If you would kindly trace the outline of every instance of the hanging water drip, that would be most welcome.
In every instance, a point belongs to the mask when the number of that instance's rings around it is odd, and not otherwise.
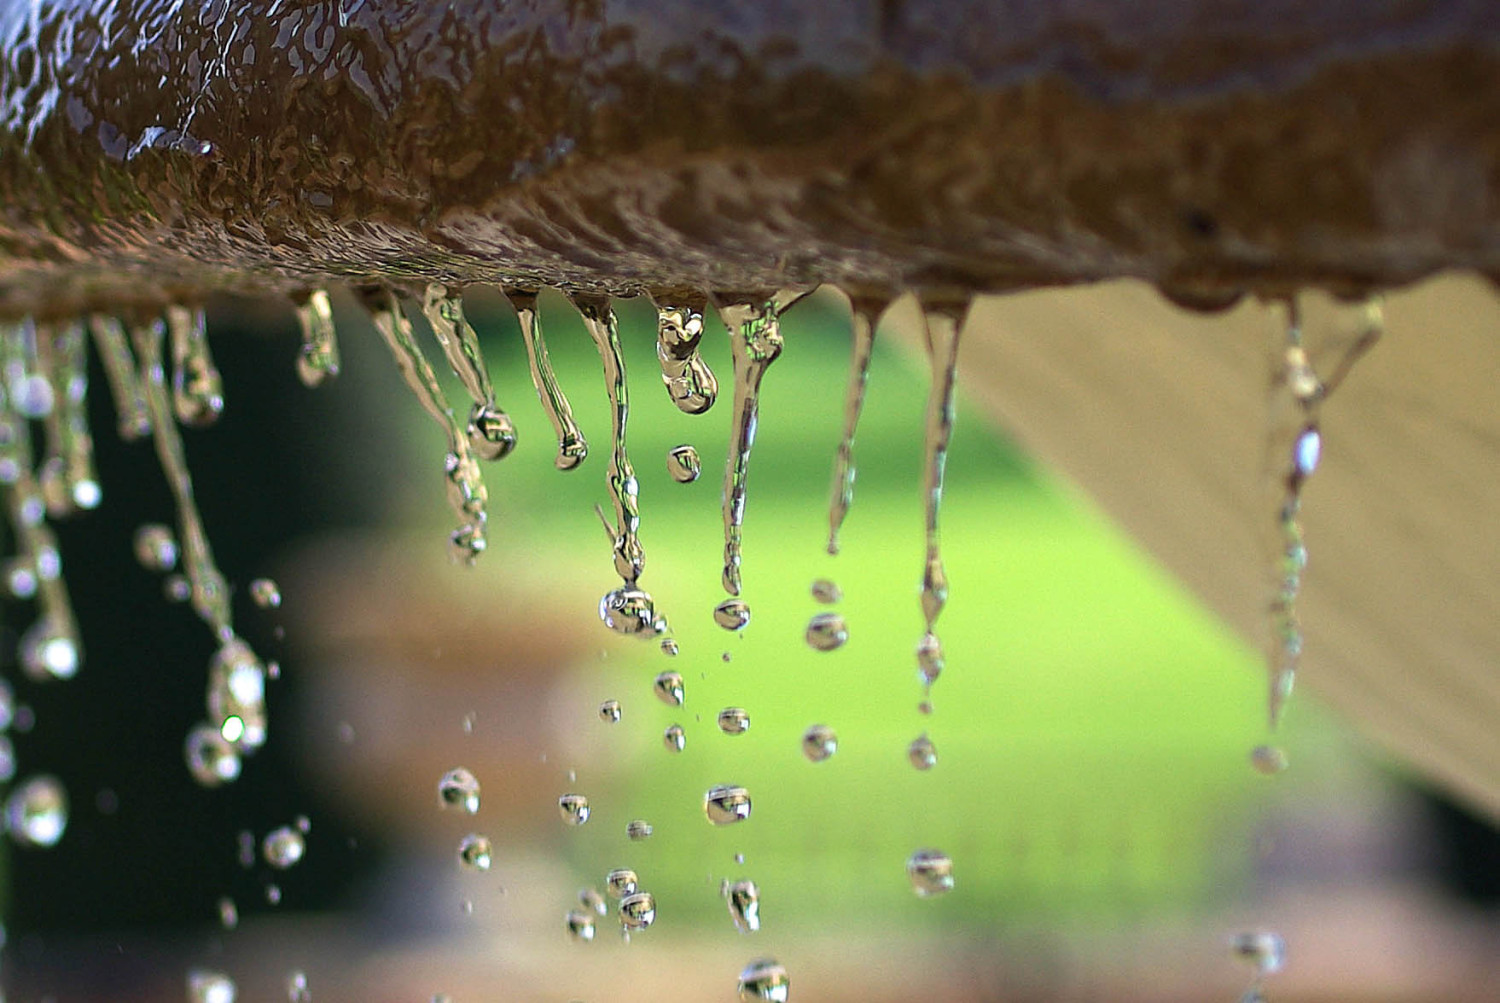
[[[224,407],[222,380],[209,351],[205,313],[202,307],[189,308],[181,305],[171,305],[166,308],[165,315],[171,343],[173,407],[178,420],[184,425],[201,427],[216,423]]]
[[[43,417],[46,440],[45,456],[38,470],[39,487],[50,517],[61,518],[79,510],[95,509],[103,498],[93,467],[93,443],[87,420],[87,390],[86,338],[81,323],[71,321],[54,326],[36,326],[35,339],[37,364],[50,386],[54,405]]]
[[[516,445],[516,433],[511,418],[496,404],[494,391],[476,332],[464,315],[458,292],[441,284],[427,285],[422,302],[422,309],[454,373],[461,381],[474,403],[467,423],[467,432],[472,449],[481,459],[496,460],[508,455]]]
[[[700,414],[707,411],[715,402],[718,390],[717,380],[698,350],[704,327],[703,312],[707,306],[706,298],[700,297],[690,300],[681,297],[676,304],[657,303],[657,353],[663,381],[670,399],[685,414]]]
[[[889,301],[875,298],[851,297],[851,359],[849,379],[845,394],[843,430],[834,465],[829,517],[828,554],[839,553],[839,534],[853,499],[856,471],[853,454],[855,436],[864,401],[877,324]]]
[[[568,470],[578,466],[587,456],[587,442],[574,420],[568,399],[558,384],[549,358],[538,309],[536,290],[506,289],[504,294],[517,312],[522,338],[526,350],[533,385],[558,439],[558,451],[554,462],[557,469]]]
[[[328,293],[321,288],[294,299],[294,307],[301,334],[301,342],[296,365],[299,378],[306,387],[313,388],[338,375],[340,370],[340,358],[335,325]]]
[[[151,433],[150,410],[136,370],[127,335],[121,323],[115,317],[94,313],[88,318],[97,353],[103,366],[117,415],[117,432],[122,441],[132,442]]]

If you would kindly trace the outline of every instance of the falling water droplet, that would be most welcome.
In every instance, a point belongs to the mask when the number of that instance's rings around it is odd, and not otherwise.
[[[610,629],[627,636],[652,637],[660,633],[653,600],[650,594],[636,586],[623,586],[611,591],[601,598],[599,609],[600,618]]]
[[[682,706],[685,698],[685,686],[683,677],[679,672],[668,670],[660,673],[656,676],[653,685],[653,691],[660,701],[669,706]]]
[[[801,740],[803,754],[810,761],[816,763],[825,761],[833,756],[837,750],[837,736],[833,729],[824,724],[815,724],[806,729]]]
[[[691,483],[697,480],[701,471],[701,460],[695,447],[688,444],[681,444],[670,449],[667,455],[667,470],[672,479],[679,483]]]
[[[619,915],[621,923],[627,932],[643,930],[651,926],[657,916],[654,897],[650,892],[638,891],[624,897],[619,903]]]
[[[311,388],[319,386],[327,379],[338,376],[340,361],[336,333],[329,296],[325,290],[318,289],[293,302],[301,334],[301,342],[296,365],[298,376],[304,386]]]
[[[842,591],[836,583],[828,579],[817,579],[811,583],[810,593],[817,602],[824,604],[833,604],[842,600]]]
[[[786,969],[774,959],[762,958],[751,961],[740,973],[737,984],[738,1000],[743,1003],[789,1003],[790,980]]]
[[[591,814],[591,810],[587,797],[579,794],[566,794],[558,798],[558,806],[561,817],[568,825],[579,826],[587,822]]]
[[[122,441],[132,442],[151,433],[151,414],[135,368],[135,363],[124,328],[116,318],[95,314],[89,318],[90,329],[110,388],[117,416],[117,432]]]
[[[537,306],[537,291],[507,290],[505,294],[517,312],[523,341],[527,352],[532,381],[540,401],[552,425],[559,444],[554,464],[559,471],[576,468],[587,455],[587,443],[574,420],[569,402],[557,383],[548,354]]]
[[[729,735],[738,735],[747,732],[750,726],[750,719],[748,714],[742,707],[726,707],[717,714],[717,722],[721,731]]]
[[[759,889],[753,880],[743,879],[727,885],[723,891],[729,913],[737,929],[742,933],[756,932],[760,929],[759,908]]]
[[[937,754],[934,744],[924,732],[916,738],[909,744],[907,752],[908,758],[912,766],[922,772],[930,769],[937,764]]]
[[[287,984],[287,994],[289,1003],[310,1003],[312,998],[306,974],[300,971],[295,971],[288,975]]]
[[[918,666],[918,678],[928,688],[940,675],[945,665],[941,641],[935,633],[927,632],[919,641],[915,650]]]
[[[485,836],[471,833],[463,837],[460,842],[458,856],[462,866],[471,870],[489,871],[492,863],[492,842]]]
[[[282,899],[282,890],[278,884],[272,883],[265,886],[265,896],[268,903],[274,906],[279,904]]]
[[[193,309],[175,305],[168,307],[165,313],[170,339],[173,365],[172,386],[173,407],[177,418],[184,425],[201,427],[216,423],[225,406],[221,377],[213,362],[208,345],[205,313],[201,307]]]
[[[249,646],[237,638],[232,638],[218,648],[210,662],[207,706],[210,722],[218,721],[223,736],[242,749],[255,749],[266,743],[267,719],[265,701],[265,670]]]
[[[654,832],[653,826],[647,821],[643,819],[634,819],[628,823],[626,829],[627,837],[633,841],[643,841],[650,838]]]
[[[1251,963],[1258,979],[1280,972],[1286,963],[1286,948],[1284,940],[1279,934],[1269,931],[1248,931],[1236,935],[1230,940],[1232,954]]]
[[[175,567],[178,559],[178,548],[176,540],[169,528],[159,524],[145,524],[138,528],[134,536],[134,551],[138,562],[147,570],[159,572],[168,571]]]
[[[948,855],[938,850],[930,849],[922,849],[913,853],[907,861],[906,869],[911,884],[918,897],[927,898],[945,893],[953,889],[952,862]]]
[[[744,821],[750,816],[752,808],[750,795],[745,788],[732,785],[717,785],[706,791],[703,804],[704,812],[709,821],[718,827]]]
[[[65,680],[76,676],[80,663],[79,647],[71,617],[65,620],[59,617],[43,615],[20,637],[19,652],[21,664],[27,676],[34,681]]]
[[[599,707],[598,712],[600,719],[607,723],[617,723],[621,720],[622,710],[620,701],[611,699],[602,702]]]
[[[730,598],[719,603],[714,609],[713,614],[715,622],[725,630],[738,631],[744,629],[750,621],[750,609],[748,603],[738,598]]]
[[[675,639],[668,637],[663,637],[660,643],[660,648],[664,654],[670,657],[675,657],[679,652],[679,646]]]
[[[606,890],[609,896],[616,899],[621,899],[635,892],[639,886],[639,879],[635,871],[627,868],[618,868],[610,871],[606,877]]]
[[[679,753],[685,749],[685,732],[681,725],[672,724],[665,729],[663,735],[663,743],[668,752]]]
[[[1266,775],[1273,775],[1284,771],[1288,766],[1288,761],[1286,755],[1280,748],[1270,745],[1257,745],[1251,752],[1250,756],[1252,765],[1256,771]]]
[[[272,867],[281,870],[287,869],[298,863],[307,851],[304,835],[294,826],[281,826],[268,833],[262,841],[261,848],[262,857]]]
[[[887,305],[887,301],[852,298],[851,305],[852,354],[849,379],[845,395],[843,432],[835,460],[829,517],[828,554],[839,553],[839,533],[853,499],[856,471],[853,455],[855,435],[865,396],[877,322]]]
[[[481,786],[476,777],[467,769],[460,767],[450,770],[441,777],[438,787],[438,794],[440,806],[462,811],[468,814],[476,814],[480,808]]]
[[[608,905],[603,895],[593,888],[585,888],[579,890],[578,899],[583,907],[600,916],[608,915]]]
[[[805,638],[808,645],[818,651],[832,651],[842,646],[847,640],[848,635],[846,623],[842,615],[833,612],[815,614],[810,620],[806,629]]]
[[[198,969],[189,972],[187,979],[188,995],[192,1003],[234,1003],[237,993],[236,985],[230,977],[220,972]]]
[[[456,291],[440,284],[428,284],[422,302],[422,310],[454,373],[461,381],[474,403],[465,430],[475,455],[490,461],[501,459],[512,451],[517,441],[514,425],[509,416],[496,404],[494,392],[477,334],[464,316],[461,299]]]
[[[566,914],[565,923],[567,932],[573,940],[581,942],[592,942],[595,938],[595,921],[592,913],[579,909],[573,909]]]
[[[955,418],[955,395],[958,346],[962,327],[962,311],[946,306],[924,306],[926,345],[931,373],[931,386],[926,408],[924,435],[925,558],[921,589],[921,605],[927,635],[935,635],[935,625],[948,597],[948,584],[941,554],[939,523],[947,453]]]
[[[184,744],[184,755],[188,770],[198,784],[207,788],[217,787],[234,781],[239,777],[242,765],[240,756],[234,745],[223,736],[220,729],[206,723],[201,723],[190,729]]]
[[[237,907],[233,899],[226,896],[220,898],[218,904],[218,912],[221,927],[226,930],[232,930],[236,928],[239,920]]]
[[[6,802],[5,809],[6,826],[13,840],[21,846],[46,848],[54,846],[60,841],[68,825],[69,816],[67,795],[60,781],[55,777],[44,775],[31,778],[15,787]]]
[[[167,577],[163,583],[163,595],[169,602],[178,603],[188,602],[192,597],[192,585],[185,576],[173,574]]]
[[[268,578],[260,578],[252,581],[249,586],[249,591],[252,599],[257,606],[263,609],[271,609],[280,608],[282,597],[276,582]]]

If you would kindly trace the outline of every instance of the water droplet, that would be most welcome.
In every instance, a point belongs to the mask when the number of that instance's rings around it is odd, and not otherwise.
[[[558,385],[549,357],[538,312],[536,291],[507,290],[505,294],[517,312],[523,341],[527,354],[533,384],[558,440],[558,452],[555,459],[556,469],[567,470],[577,467],[587,455],[587,443],[573,417],[568,399]]]
[[[253,833],[247,830],[242,830],[237,836],[237,859],[242,868],[249,869],[255,864],[256,842]]]
[[[36,594],[39,582],[36,570],[32,560],[18,557],[3,563],[3,576],[7,590],[15,598],[25,600],[33,598]]]
[[[205,313],[201,307],[193,309],[174,305],[167,308],[165,315],[170,339],[173,364],[172,389],[173,407],[178,420],[184,425],[201,427],[216,423],[224,407],[222,380],[209,352]]]
[[[115,406],[118,433],[123,442],[132,442],[151,433],[151,420],[149,408],[135,368],[135,362],[123,327],[115,317],[96,314],[90,316],[89,323]]]
[[[718,389],[716,378],[697,350],[703,331],[702,311],[707,303],[701,299],[689,305],[658,305],[658,337],[657,352],[664,385],[672,402],[685,414],[699,414],[708,410],[715,401]]]
[[[840,601],[843,597],[842,591],[836,583],[828,579],[817,579],[811,583],[810,591],[813,598],[818,602],[824,604],[832,604]]]
[[[627,837],[633,841],[643,841],[653,836],[654,828],[650,823],[643,819],[636,819],[629,822],[626,829]]]
[[[730,663],[732,660],[732,654],[728,651],[724,651],[721,656],[721,661],[725,663]]]
[[[254,652],[241,640],[233,638],[220,647],[210,662],[207,705],[211,721],[219,721],[221,734],[241,748],[255,749],[263,745],[266,739],[267,721],[265,702],[265,671]]]
[[[311,833],[312,824],[310,819],[305,815],[300,815],[295,818],[293,823],[298,830],[305,835]]]
[[[44,775],[31,778],[13,789],[5,805],[6,825],[13,840],[23,846],[47,848],[57,845],[66,830],[69,819],[67,795],[60,781],[55,777]]]
[[[710,822],[718,826],[733,824],[746,820],[751,815],[752,805],[750,796],[746,788],[730,785],[716,785],[705,793],[703,805],[704,813]]]
[[[1321,453],[1321,437],[1317,427],[1307,427],[1296,439],[1293,449],[1293,467],[1296,475],[1304,478],[1311,475],[1317,468]]]
[[[261,848],[262,856],[269,865],[276,869],[285,870],[297,864],[306,853],[306,844],[303,834],[297,828],[290,826],[282,826],[269,832],[262,841]]]
[[[518,439],[514,423],[507,413],[492,405],[476,404],[470,413],[466,431],[475,454],[485,461],[494,461],[504,458],[514,450]]]
[[[476,814],[480,807],[481,789],[479,781],[471,772],[464,768],[459,767],[450,770],[439,780],[438,791],[439,802],[442,807],[460,810],[469,814]]]
[[[681,725],[672,724],[665,729],[663,735],[663,744],[669,752],[678,753],[682,752],[685,746],[685,732]]]
[[[937,762],[937,753],[934,745],[924,732],[913,740],[908,747],[907,753],[909,761],[914,768],[924,771],[931,769]]]
[[[195,969],[189,972],[187,980],[188,994],[192,1003],[234,1003],[237,993],[236,985],[230,977],[220,972],[199,969]]]
[[[466,433],[474,454],[487,461],[497,460],[511,453],[517,441],[514,425],[509,416],[496,404],[493,388],[476,331],[464,316],[461,299],[455,291],[440,284],[429,284],[422,301],[422,310],[454,373],[464,385],[474,403],[466,427]]]
[[[941,556],[939,523],[947,453],[955,418],[955,397],[957,354],[962,324],[961,313],[944,307],[925,308],[926,347],[931,371],[931,385],[926,408],[924,438],[925,558],[921,589],[921,605],[927,634],[934,634],[937,620],[948,598],[948,584]]]
[[[301,333],[301,342],[296,365],[298,377],[305,387],[314,388],[339,374],[340,362],[335,325],[328,293],[322,289],[313,291],[293,304]]]
[[[756,932],[760,929],[759,908],[759,888],[752,880],[742,879],[727,885],[723,890],[728,910],[737,929],[742,933]]]
[[[942,644],[936,633],[928,632],[919,641],[915,649],[918,665],[918,677],[925,686],[930,686],[940,675],[945,665]]]
[[[585,888],[579,890],[578,899],[583,907],[600,916],[608,914],[608,905],[603,895],[593,888]]]
[[[802,752],[809,761],[816,763],[825,761],[833,756],[837,750],[837,736],[833,729],[824,724],[814,724],[805,731],[802,737]]]
[[[611,699],[602,702],[598,709],[598,714],[601,720],[607,723],[616,723],[620,721],[622,713],[620,701]]]
[[[731,598],[723,601],[714,608],[713,616],[716,623],[726,630],[738,631],[747,626],[750,620],[750,609],[748,603],[738,598]]]
[[[252,599],[257,606],[263,609],[271,609],[280,608],[282,597],[276,582],[268,578],[259,578],[252,581],[249,586],[249,591]]]
[[[282,890],[278,884],[272,883],[265,886],[265,896],[268,903],[272,905],[279,905],[282,899]]]
[[[197,783],[210,789],[234,781],[239,777],[242,766],[240,755],[233,744],[225,738],[220,729],[206,723],[201,723],[190,729],[184,744],[184,756],[189,771]]]
[[[593,915],[589,912],[578,909],[568,911],[565,921],[567,932],[573,940],[581,942],[592,942],[595,938],[595,923]]]
[[[913,853],[908,860],[906,867],[908,876],[914,891],[920,897],[927,898],[945,893],[953,889],[952,860],[948,855],[940,851],[931,849],[922,849]]]
[[[171,575],[163,582],[163,594],[169,602],[182,603],[189,601],[192,596],[192,585],[184,575]]]
[[[80,662],[79,644],[71,620],[71,613],[66,616],[43,616],[22,634],[19,645],[22,668],[30,679],[37,681],[66,680],[76,675]]]
[[[1284,771],[1289,764],[1285,754],[1280,748],[1270,745],[1259,745],[1252,749],[1250,756],[1251,762],[1256,771],[1266,775],[1273,775]]]
[[[660,647],[663,653],[670,657],[675,657],[679,652],[679,647],[675,639],[668,637],[664,637],[660,643]]]
[[[617,868],[609,872],[606,877],[606,890],[609,896],[616,899],[621,899],[635,892],[639,886],[639,880],[635,871],[627,868]]]
[[[461,864],[468,869],[482,871],[489,871],[492,863],[492,846],[490,841],[486,836],[470,833],[461,840],[459,848],[459,859]]]
[[[855,298],[851,301],[851,323],[852,345],[850,372],[845,395],[843,432],[835,459],[829,516],[828,554],[837,554],[839,550],[839,533],[853,499],[856,471],[853,454],[855,435],[865,396],[877,322],[887,305],[886,301]]]
[[[220,898],[218,904],[219,921],[222,928],[226,930],[232,930],[237,927],[239,920],[237,907],[232,898],[226,896]]]
[[[660,633],[653,600],[649,593],[635,586],[623,586],[606,594],[600,601],[599,612],[600,618],[610,629],[627,636],[650,637]]]
[[[312,998],[306,974],[300,971],[295,971],[288,975],[287,984],[287,992],[289,1003],[310,1003]]]
[[[728,707],[720,711],[717,716],[717,722],[719,727],[725,734],[734,735],[742,734],[750,728],[750,721],[748,713],[742,708],[736,707]]]
[[[656,911],[654,897],[650,892],[638,891],[624,897],[619,904],[619,918],[627,932],[643,930],[651,926],[656,917]]]
[[[8,681],[0,677],[0,733],[9,729],[14,719],[15,711],[14,691]]]
[[[701,471],[701,460],[695,447],[689,444],[681,444],[670,449],[667,456],[667,470],[672,479],[678,483],[691,483],[697,480]]]
[[[1283,969],[1286,959],[1286,948],[1284,940],[1279,934],[1269,931],[1250,931],[1237,934],[1231,939],[1230,946],[1234,955],[1247,961],[1254,967],[1257,978],[1275,974]]]
[[[787,971],[780,963],[770,958],[752,960],[740,973],[737,985],[739,1003],[761,1003],[765,1001],[772,1003],[786,1003],[789,999],[790,981]]]
[[[675,671],[669,670],[660,673],[656,676],[653,685],[653,691],[659,700],[669,706],[681,706],[685,698],[685,687],[682,675]]]
[[[816,650],[823,651],[832,651],[842,646],[847,640],[848,635],[846,623],[842,615],[833,612],[815,614],[809,621],[805,635],[807,644]]]
[[[591,810],[587,797],[579,794],[565,794],[558,799],[558,807],[562,818],[567,824],[577,826],[587,822],[591,814]]]

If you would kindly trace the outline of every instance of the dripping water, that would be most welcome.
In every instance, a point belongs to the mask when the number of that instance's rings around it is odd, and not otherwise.
[[[422,310],[453,371],[474,401],[466,429],[472,449],[481,459],[496,460],[508,455],[516,444],[516,432],[510,417],[496,403],[494,390],[482,352],[477,333],[464,316],[461,300],[456,292],[441,284],[427,285],[422,302]]]
[[[853,453],[856,430],[864,402],[877,322],[888,304],[885,300],[857,297],[851,299],[852,354],[849,379],[844,401],[843,430],[835,461],[829,515],[828,554],[837,554],[839,550],[839,533],[853,499],[856,474]]]
[[[117,415],[117,429],[120,439],[129,443],[151,433],[150,410],[136,370],[127,335],[121,323],[112,316],[96,314],[89,317],[89,325],[94,338],[97,353],[102,363]]]
[[[221,376],[213,362],[208,343],[205,312],[202,307],[191,308],[173,304],[164,311],[170,338],[173,368],[172,379],[172,396],[175,415],[183,425],[201,427],[215,423],[223,411],[224,400]]]
[[[329,296],[325,290],[318,289],[294,300],[294,307],[301,334],[301,343],[296,364],[299,378],[306,387],[313,388],[338,375],[341,365],[336,333]]]
[[[676,305],[657,303],[657,353],[663,381],[670,399],[683,413],[696,415],[706,412],[717,399],[718,385],[714,374],[701,355],[698,347],[703,334],[706,299],[698,299]]]
[[[531,377],[540,401],[558,439],[558,451],[554,462],[557,469],[568,470],[578,466],[587,455],[587,442],[573,418],[570,403],[558,384],[552,367],[542,329],[535,290],[506,290],[505,294],[517,313],[523,342],[527,353]]]

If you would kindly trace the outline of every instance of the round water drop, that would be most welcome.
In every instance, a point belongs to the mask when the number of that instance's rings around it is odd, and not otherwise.
[[[700,474],[701,464],[699,455],[695,447],[689,444],[682,444],[670,449],[667,456],[667,469],[673,480],[679,483],[690,483],[696,481]]]
[[[840,647],[847,641],[848,635],[846,623],[842,615],[832,612],[815,614],[810,620],[806,629],[805,637],[808,645],[816,650],[823,651],[831,651]]]
[[[669,706],[682,706],[685,698],[685,689],[683,676],[675,671],[669,670],[660,673],[656,676],[653,685],[653,691],[659,700]]]
[[[598,712],[600,719],[607,723],[617,723],[621,718],[621,705],[619,701],[611,699],[602,702],[599,707]]]
[[[481,788],[478,780],[471,772],[459,766],[444,774],[438,785],[439,802],[442,807],[460,810],[469,814],[475,814],[479,810],[481,793]]]
[[[234,1003],[237,995],[236,985],[230,977],[220,972],[198,969],[189,972],[187,979],[188,993],[191,1003]]]
[[[938,850],[930,849],[923,849],[915,852],[909,857],[906,867],[908,876],[914,890],[919,897],[930,897],[942,894],[951,890],[953,886],[952,861],[948,855]]]
[[[21,664],[29,678],[37,681],[66,680],[76,675],[80,661],[78,643],[68,626],[52,616],[45,616],[33,624],[21,637],[19,646]]]
[[[624,897],[619,903],[619,915],[621,923],[627,932],[643,930],[652,925],[656,916],[654,896],[650,892],[638,891]]]
[[[280,608],[282,597],[276,582],[268,578],[259,578],[252,581],[249,586],[249,591],[252,599],[257,606],[263,609],[271,609]]]
[[[1277,973],[1284,967],[1286,959],[1286,948],[1284,940],[1279,934],[1269,931],[1248,931],[1236,935],[1230,940],[1231,953],[1253,964],[1258,978]]]
[[[208,789],[237,780],[241,771],[241,759],[234,745],[222,734],[220,729],[206,723],[200,723],[190,730],[184,744],[184,757],[190,773],[196,782]]]
[[[751,961],[740,973],[737,986],[739,1003],[760,1003],[765,1000],[774,1003],[785,1003],[789,1000],[790,980],[786,969],[774,959],[762,958]]]
[[[282,826],[268,833],[262,841],[261,848],[262,856],[273,868],[284,870],[296,865],[305,854],[306,846],[303,833],[293,826]]]
[[[36,593],[39,581],[35,564],[29,560],[19,557],[3,563],[3,576],[7,590],[15,598],[24,600],[32,598]]]
[[[819,603],[828,604],[836,603],[842,599],[842,591],[836,583],[828,579],[817,579],[812,582],[810,590],[813,598]]]
[[[287,992],[289,1003],[309,1003],[312,999],[306,974],[300,971],[294,971],[287,978]]]
[[[924,732],[913,740],[908,747],[907,753],[909,761],[914,768],[924,771],[931,769],[937,762],[937,753],[934,745]]]
[[[685,745],[685,732],[681,725],[673,724],[665,729],[663,735],[663,744],[669,752],[678,753],[683,752]]]
[[[278,884],[273,883],[266,886],[265,891],[265,896],[268,903],[274,906],[279,904],[282,898],[282,890]]]
[[[609,872],[606,877],[606,890],[610,897],[617,899],[622,899],[638,890],[639,884],[638,875],[632,869],[624,868],[617,868]]]
[[[1294,444],[1293,451],[1294,470],[1299,477],[1307,477],[1316,470],[1320,459],[1321,449],[1321,435],[1315,427],[1307,427],[1300,433]]]
[[[804,756],[811,762],[817,763],[825,761],[833,756],[837,750],[837,736],[833,729],[824,724],[814,724],[807,728],[802,737],[801,745]]]
[[[517,442],[517,434],[512,420],[507,413],[493,405],[476,404],[471,412],[467,428],[467,435],[474,453],[482,460],[490,461],[502,459],[513,450]]]
[[[596,931],[594,917],[590,912],[579,909],[574,909],[567,912],[565,921],[567,932],[573,940],[581,942],[592,942],[595,938]]]
[[[748,879],[742,879],[726,886],[723,890],[728,910],[737,929],[742,933],[756,932],[760,929],[759,910],[759,891],[756,883]]]
[[[226,930],[233,930],[237,927],[239,920],[237,907],[232,898],[226,896],[219,899],[218,906],[219,919],[221,927]]]
[[[579,794],[566,794],[558,798],[558,806],[561,817],[567,824],[577,826],[586,823],[590,816],[591,810],[587,797]]]
[[[489,871],[492,863],[492,846],[490,841],[486,836],[470,833],[461,840],[459,848],[459,860],[462,866],[471,870],[484,871]]]
[[[593,888],[584,888],[579,891],[578,896],[579,901],[582,906],[600,916],[606,915],[608,911],[608,905],[603,895]]]
[[[732,785],[716,785],[705,793],[703,805],[704,812],[709,821],[715,825],[720,826],[741,822],[750,816],[752,807],[750,795],[745,788]]]
[[[47,848],[56,845],[62,837],[68,824],[68,800],[61,782],[55,777],[43,775],[25,781],[12,791],[5,807],[6,824],[13,840],[23,846]]]
[[[663,653],[670,657],[675,657],[679,652],[679,647],[675,639],[668,637],[664,637],[660,643],[660,647]]]
[[[633,585],[626,585],[607,593],[600,601],[599,616],[608,628],[624,635],[646,637],[660,633],[653,600],[649,593]]]
[[[717,722],[721,731],[730,735],[744,734],[750,728],[750,719],[748,713],[741,707],[728,707],[720,711],[717,716]]]
[[[647,821],[643,819],[636,819],[629,822],[626,829],[627,837],[633,841],[643,841],[651,837],[654,831],[653,826]]]
[[[163,593],[169,602],[180,603],[186,602],[191,598],[192,592],[191,582],[184,576],[177,573],[168,577],[163,584]]]
[[[939,677],[945,665],[942,646],[937,635],[929,631],[919,640],[915,650],[918,664],[918,677],[925,686],[929,686]]]
[[[1280,748],[1270,745],[1259,745],[1252,749],[1250,755],[1251,763],[1255,770],[1265,775],[1273,775],[1284,771],[1288,765],[1288,760],[1285,754]]]
[[[750,620],[750,609],[748,603],[739,598],[729,598],[718,604],[714,609],[713,614],[715,622],[725,630],[738,631],[747,626]]]

